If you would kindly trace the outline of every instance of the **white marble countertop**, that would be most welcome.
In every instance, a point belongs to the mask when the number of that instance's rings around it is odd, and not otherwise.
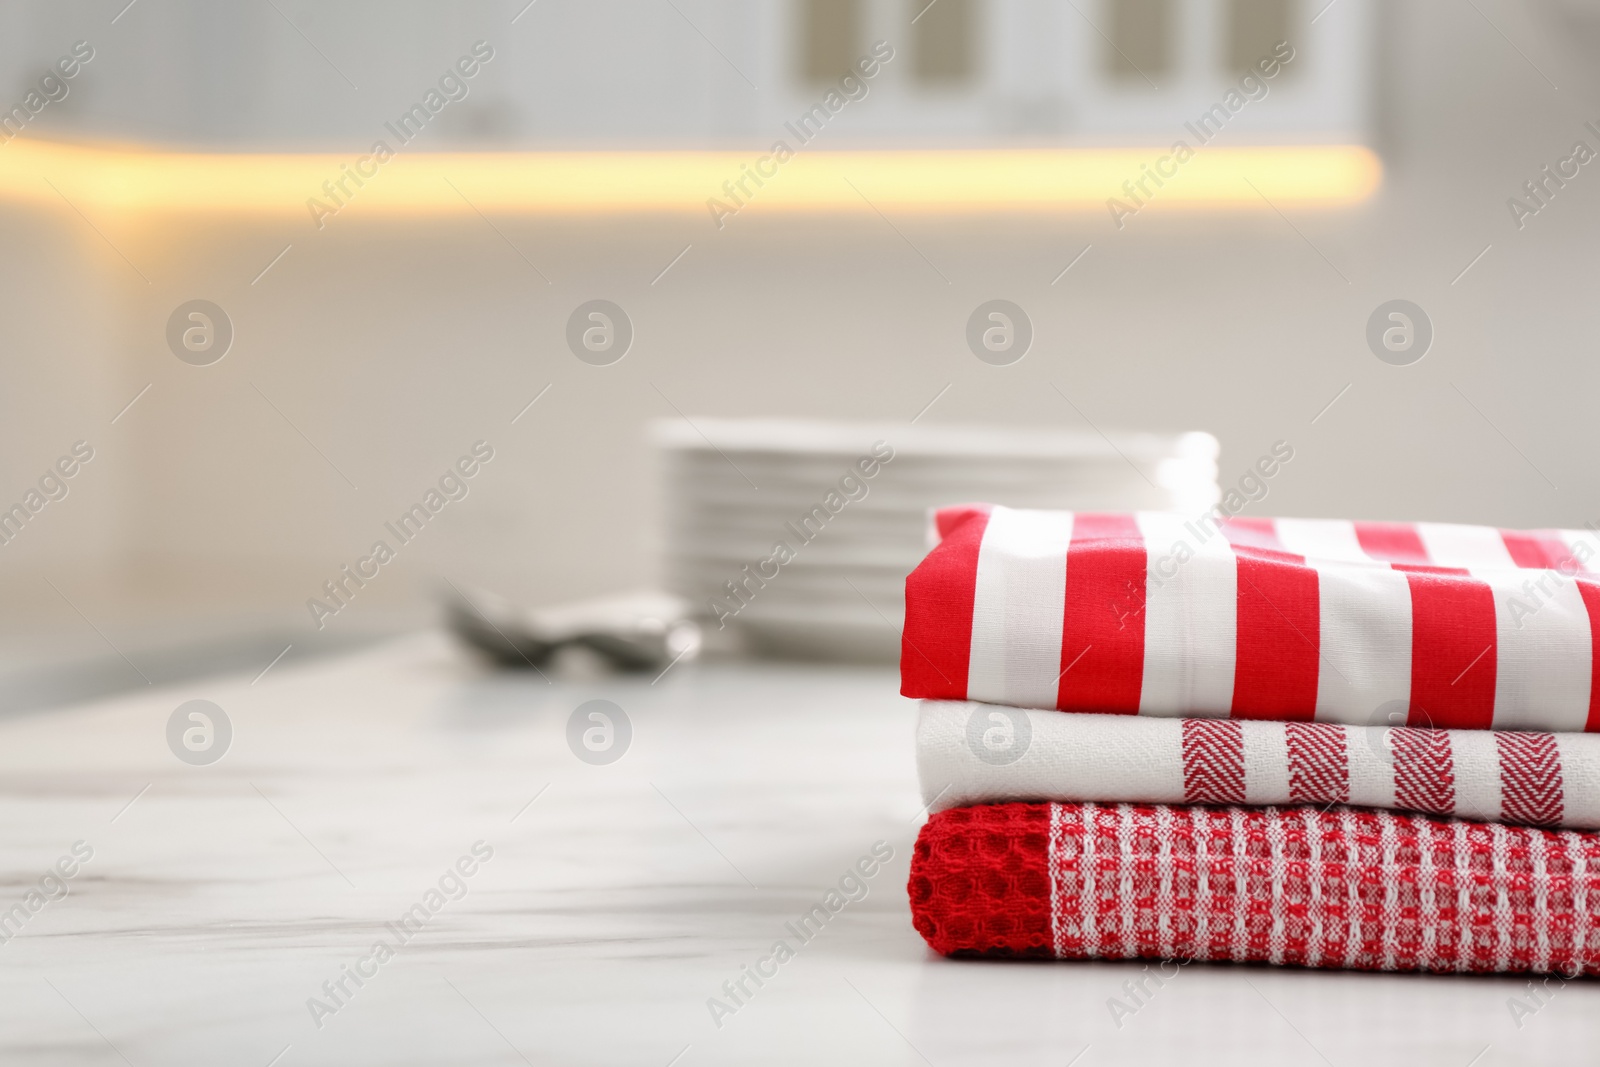
[[[920,815],[912,753],[913,703],[897,696],[893,671],[765,664],[678,666],[662,678],[564,680],[491,673],[432,634],[342,658],[163,689],[0,722],[5,853],[0,913],[24,905],[0,951],[0,1061],[7,1065],[598,1064],[965,1064],[1326,1063],[1331,1065],[1556,1063],[1598,1047],[1600,984],[1571,983],[1537,1006],[1518,979],[1367,975],[1191,965],[1118,1026],[1107,1006],[1139,964],[947,962],[931,953],[910,926],[904,881]],[[167,747],[167,721],[178,704],[201,697],[225,709],[234,731],[226,756],[206,767],[181,763]],[[610,699],[625,710],[634,731],[627,754],[607,766],[580,762],[566,742],[570,714],[587,699]],[[868,889],[803,946],[785,929],[880,840],[895,854]],[[719,1027],[706,1004],[783,937],[798,950]],[[493,856],[445,887],[461,899],[427,893],[475,843]],[[438,910],[403,942],[389,925],[417,903]],[[62,883],[46,876],[78,841],[94,854]],[[334,1000],[322,990],[348,966],[371,975]],[[27,894],[42,881],[60,897],[27,912]],[[1521,995],[1533,1011],[1514,1019],[1507,999]],[[377,941],[400,946],[380,964],[372,953]]]

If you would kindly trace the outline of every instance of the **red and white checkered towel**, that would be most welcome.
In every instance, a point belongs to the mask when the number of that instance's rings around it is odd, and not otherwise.
[[[1385,722],[1397,706],[1413,727],[1600,732],[1600,537],[1575,530],[1515,532],[1475,526],[1290,519],[1191,519],[1169,514],[1074,514],[974,505],[943,509],[933,516],[938,543],[907,580],[901,690],[906,696],[1082,711],[1368,724]]]
[[[1236,804],[1345,804],[1549,827],[1600,829],[1600,734],[1462,731],[1207,719],[1183,719],[1030,711],[986,703],[923,702],[917,729],[917,763],[924,803],[934,812],[981,802],[1034,801]]]
[[[1560,832],[1351,809],[1206,807],[1016,803],[958,808],[932,816],[917,838],[908,886],[915,926],[934,949],[948,955],[1251,961],[1333,968],[1483,972],[1600,973],[1600,834]]]

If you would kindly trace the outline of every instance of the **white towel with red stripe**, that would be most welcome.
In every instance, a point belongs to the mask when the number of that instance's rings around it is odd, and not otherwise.
[[[907,580],[901,690],[906,696],[1088,712],[1369,725],[1560,732],[1600,731],[1600,537],[1586,530],[1507,531],[1479,526],[1228,517],[1217,512],[1195,519],[1165,513],[1089,514],[972,505],[942,509],[932,517],[937,544]]]
[[[921,707],[916,738],[918,771],[924,801],[931,813],[968,805],[1016,801],[1278,805],[1348,805],[1402,810],[1482,821],[1580,829],[1600,829],[1600,735],[1437,730],[1311,723],[1161,718],[1034,711],[977,703],[924,701]]]

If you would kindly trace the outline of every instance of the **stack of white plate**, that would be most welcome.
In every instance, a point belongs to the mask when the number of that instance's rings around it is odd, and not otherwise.
[[[1014,507],[1092,511],[1171,510],[1195,515],[1217,502],[1217,441],[1210,434],[1114,434],[971,426],[899,426],[806,421],[697,418],[656,422],[649,430],[662,467],[665,573],[668,589],[688,599],[706,620],[712,647],[728,647],[730,633],[740,647],[761,654],[864,661],[891,661],[898,657],[906,577],[927,551],[928,510],[943,505],[985,501]],[[826,500],[847,474],[865,483],[866,495],[844,503],[808,543],[797,536],[800,519]],[[772,556],[779,541],[791,547],[795,556],[759,583],[744,578]],[[858,461],[873,456],[875,444],[879,455],[894,451],[870,479],[859,476]],[[744,603],[729,596],[729,582],[744,583]]]

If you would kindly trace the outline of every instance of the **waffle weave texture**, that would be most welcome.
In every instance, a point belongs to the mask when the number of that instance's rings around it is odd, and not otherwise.
[[[912,860],[909,891],[915,927],[936,951],[951,956],[1205,960],[1396,971],[1600,974],[1600,834],[1551,831],[1349,808],[1004,803],[951,809],[932,816],[919,835]]]

